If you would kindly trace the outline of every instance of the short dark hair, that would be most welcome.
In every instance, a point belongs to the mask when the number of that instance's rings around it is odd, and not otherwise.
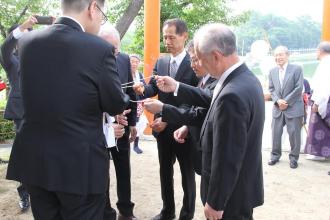
[[[178,35],[182,35],[183,33],[187,33],[188,31],[188,29],[186,23],[182,20],[178,18],[173,18],[175,19],[169,19],[164,22],[163,27],[167,26],[165,25],[171,26],[175,26],[176,28],[176,34]]]
[[[91,0],[61,0],[62,8],[62,10],[72,10],[76,12],[80,12],[84,10],[91,2]],[[105,0],[96,0],[96,3],[97,1],[102,8],[104,5]]]

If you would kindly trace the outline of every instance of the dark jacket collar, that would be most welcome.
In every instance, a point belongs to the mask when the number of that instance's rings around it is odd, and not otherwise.
[[[78,31],[82,31],[81,32],[83,31],[80,25],[75,21],[74,20],[67,17],[58,17],[60,18],[56,19],[55,24],[61,24],[69,26],[74,29]]]

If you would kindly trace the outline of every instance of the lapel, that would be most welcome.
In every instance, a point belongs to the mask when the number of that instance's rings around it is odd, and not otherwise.
[[[66,25],[76,30],[77,31],[83,32],[82,31],[84,30],[82,30],[80,25],[78,23],[71,19],[66,17],[60,17],[57,19],[56,20],[54,24],[59,24]]]
[[[282,94],[283,92],[287,82],[292,75],[291,72],[291,67],[292,67],[289,63],[288,66],[287,66],[284,78],[283,83],[281,90]]]
[[[278,84],[275,86],[274,84],[275,88],[278,88],[278,91],[281,93],[282,88],[280,83],[279,74],[279,69],[280,71],[279,67],[276,67],[272,73],[274,81],[274,83]]]
[[[213,107],[220,95],[222,91],[231,80],[239,75],[243,72],[247,70],[247,67],[245,63],[243,63],[243,64],[233,71],[227,78],[222,85],[219,91],[211,105],[204,120],[201,131],[200,136],[200,142],[202,139],[202,135],[203,137],[206,126],[207,122],[211,112],[212,112]]]
[[[181,81],[180,80],[184,74],[188,66],[189,68],[190,64],[190,58],[188,52],[182,61],[179,67],[175,76],[175,80],[177,81]]]
[[[169,76],[170,62],[170,56],[165,56],[160,59],[159,59],[158,63],[159,61],[157,68],[158,74],[162,76]]]

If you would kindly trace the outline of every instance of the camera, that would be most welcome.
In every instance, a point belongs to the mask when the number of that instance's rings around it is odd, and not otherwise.
[[[53,22],[53,17],[51,16],[37,16],[36,14],[35,18],[36,18],[38,22],[37,24],[44,25],[51,25]]]

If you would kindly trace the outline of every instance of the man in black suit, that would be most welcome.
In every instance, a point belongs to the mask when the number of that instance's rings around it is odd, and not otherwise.
[[[180,108],[169,104],[165,104],[158,100],[154,99],[149,99],[144,102],[144,106],[150,113],[156,114],[162,111],[162,120],[174,124],[183,125],[174,132],[174,139],[179,143],[184,143],[188,137],[191,140],[193,156],[194,169],[197,174],[201,176],[201,157],[202,153],[201,148],[199,143],[200,131],[205,117],[208,110],[209,109],[197,106],[184,106]],[[194,46],[193,41],[190,41],[186,47],[191,59],[191,66],[199,80],[197,87],[202,89],[209,90],[211,95],[217,82],[215,78],[211,77],[201,65],[199,65],[198,60],[196,54],[194,50]],[[184,102],[184,100],[179,100],[179,102]]]
[[[152,219],[157,220],[166,220],[175,218],[174,187],[173,182],[173,164],[177,158],[180,166],[182,177],[182,185],[184,193],[183,206],[181,210],[179,219],[193,219],[195,208],[195,198],[196,194],[195,177],[190,142],[180,144],[175,141],[173,137],[173,132],[180,127],[176,124],[163,122],[161,114],[156,114],[154,122],[151,125],[153,133],[157,140],[158,152],[160,168],[161,190],[163,205],[162,211]],[[184,48],[184,44],[188,37],[188,32],[187,27],[184,21],[177,19],[172,19],[165,22],[163,26],[163,37],[164,43],[168,51],[172,55],[163,57],[158,59],[154,69],[158,75],[169,76],[181,82],[196,86],[199,81],[190,65],[190,58]],[[140,94],[144,93],[143,98],[152,97],[158,94],[159,101],[176,106],[180,105],[172,94],[167,94],[158,90],[155,79],[151,79],[147,87],[142,84],[135,84],[135,90]]]
[[[131,200],[131,184],[130,177],[131,179],[130,160],[130,142],[134,141],[137,132],[135,127],[136,123],[136,114],[137,110],[136,99],[136,95],[132,87],[132,84],[126,84],[129,82],[133,82],[133,78],[131,72],[130,58],[127,54],[120,52],[120,36],[118,31],[112,26],[108,25],[104,25],[101,29],[99,36],[114,46],[119,77],[122,84],[124,83],[123,90],[130,98],[134,102],[131,102],[126,110],[130,111],[126,115],[127,119],[125,128],[125,132],[123,136],[117,140],[117,148],[115,147],[110,148],[113,161],[115,166],[117,181],[117,192],[118,198],[117,207],[119,211],[118,220],[126,220],[137,219],[133,213],[134,204]],[[116,219],[116,211],[111,206],[109,196],[107,196],[107,203],[105,211],[105,219]],[[109,190],[107,190],[107,195],[109,195]]]
[[[261,146],[265,111],[262,88],[260,82],[239,58],[236,52],[236,42],[234,33],[226,26],[222,24],[210,24],[201,28],[196,34],[194,39],[196,52],[201,65],[213,76],[219,79],[214,91],[212,98],[198,89],[174,82],[169,78],[159,77],[158,85],[161,90],[169,92],[178,91],[178,95],[197,103],[206,105],[211,101],[211,105],[201,129],[202,165],[201,195],[204,206],[205,217],[211,220],[219,219],[234,220],[253,219],[253,208],[263,204],[263,183]]]
[[[23,105],[21,95],[20,82],[20,74],[19,61],[17,47],[18,41],[22,36],[25,32],[31,30],[33,26],[37,21],[35,17],[31,16],[24,22],[20,25],[14,25],[8,30],[8,35],[3,44],[1,45],[0,62],[4,69],[6,73],[8,80],[10,84],[10,89],[7,103],[6,108],[4,114],[4,118],[8,120],[13,120],[17,131],[20,126],[23,116]],[[29,195],[26,188],[24,184],[20,183],[19,187],[17,189],[20,198],[19,205],[22,211],[24,211],[28,209],[30,205],[29,199]]]
[[[122,91],[118,74],[116,68],[113,46],[96,36],[104,17],[102,11],[104,0],[93,1],[85,0],[62,0],[63,17],[58,18],[54,25],[44,29],[28,33],[20,41],[20,65],[22,77],[21,83],[24,113],[23,119],[14,142],[8,167],[7,178],[26,184],[30,197],[34,218],[38,220],[59,219],[102,220],[105,206],[105,193],[108,180],[109,164],[109,157],[102,128],[102,112],[107,112],[111,115],[122,113],[128,104],[129,98]]]

